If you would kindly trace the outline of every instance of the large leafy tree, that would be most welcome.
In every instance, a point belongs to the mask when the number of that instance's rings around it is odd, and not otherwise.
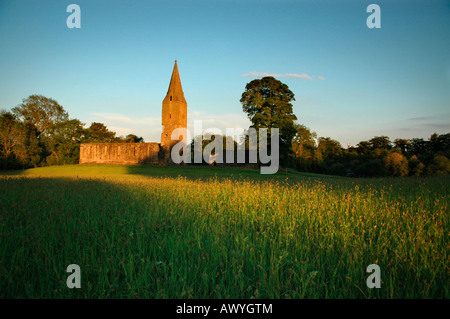
[[[389,150],[392,148],[392,144],[387,136],[377,136],[369,140],[369,141],[373,150],[378,149],[385,150]]]
[[[317,134],[315,132],[311,132],[309,128],[304,125],[300,124],[295,124],[296,133],[292,141],[292,146],[295,158],[302,158],[309,159],[313,158],[316,145]]]
[[[133,134],[129,134],[124,138],[124,142],[129,143],[144,143],[144,141],[143,137],[138,137],[137,135]]]
[[[252,127],[256,129],[265,128],[278,128],[280,139],[280,161],[282,165],[287,164],[289,157],[292,153],[292,140],[297,131],[294,122],[297,118],[293,112],[293,108],[291,102],[295,101],[294,94],[285,84],[271,76],[268,76],[261,79],[256,79],[248,83],[240,100],[244,111],[248,116],[252,123]],[[270,129],[268,133],[270,137]]]
[[[85,130],[85,136],[83,142],[107,143],[116,142],[120,142],[120,138],[116,137],[116,133],[112,131],[108,130],[108,129],[103,123],[93,122],[90,127]]]
[[[111,131],[102,123],[93,123],[87,130],[79,119],[69,119],[69,115],[59,103],[53,99],[40,95],[32,95],[27,98],[23,99],[22,103],[13,108],[10,112],[0,111],[0,168],[15,168],[48,165],[77,163],[79,156],[80,142],[143,142],[142,138],[131,134],[124,138],[116,137],[116,133]]]
[[[417,155],[426,153],[428,150],[429,141],[426,141],[422,138],[411,138],[408,147],[408,152],[409,152],[414,155]]]
[[[0,153],[3,157],[8,158],[13,154],[15,155],[19,152],[24,148],[24,144],[25,134],[20,122],[16,118],[14,114],[4,111],[0,111]]]
[[[408,174],[408,162],[405,156],[400,153],[395,152],[391,152],[393,153],[388,154],[383,160],[386,169],[390,175],[395,176],[403,176]]]
[[[24,123],[18,120],[16,116],[10,112],[2,111],[0,114],[0,156],[1,168],[7,169],[33,166],[37,166],[41,157],[42,149],[36,136],[37,134],[35,126],[30,123]]]
[[[68,113],[64,109],[58,102],[50,98],[40,95],[32,95],[25,99],[24,99],[22,103],[12,109],[13,113],[21,120],[28,123],[32,123],[36,128],[39,135],[48,136],[50,132],[58,123],[66,121],[69,119]]]
[[[440,135],[436,133],[435,133],[433,134],[432,134],[429,140],[429,151],[436,152],[444,152],[448,153],[450,149],[450,133]]]
[[[368,155],[370,153],[371,149],[371,143],[368,141],[360,141],[357,145],[357,150],[358,154],[363,155]]]
[[[312,168],[312,160],[314,157],[316,146],[317,133],[313,132],[307,127],[301,124],[295,124],[296,133],[292,141],[292,148],[294,156],[297,169],[304,171],[310,171]]]
[[[73,119],[60,122],[54,126],[51,133],[52,137],[49,141],[49,149],[51,154],[47,157],[46,161],[48,165],[59,164],[73,164],[78,162],[79,154],[79,146],[85,134],[84,124],[79,119]]]
[[[406,154],[410,143],[408,139],[406,139],[398,138],[394,140],[394,146],[398,149],[404,154]]]
[[[343,151],[341,144],[339,142],[328,137],[324,138],[325,137],[319,137],[318,142],[318,144],[316,152],[317,157],[321,159],[335,159],[342,155]]]

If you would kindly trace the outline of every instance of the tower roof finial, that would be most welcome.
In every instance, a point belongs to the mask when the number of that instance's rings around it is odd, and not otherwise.
[[[171,102],[172,100],[177,101],[185,101],[181,83],[177,65],[177,60],[175,60],[173,71],[166,98],[169,98]]]

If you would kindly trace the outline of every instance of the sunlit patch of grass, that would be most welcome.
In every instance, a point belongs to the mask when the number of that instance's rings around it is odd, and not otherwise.
[[[257,171],[194,167],[62,166],[30,170],[14,175],[0,177],[0,296],[32,298],[355,298],[448,298],[449,251],[448,194],[448,178],[366,179],[330,178],[297,174],[262,176]],[[65,283],[67,277],[66,266],[73,263],[80,265],[82,273],[82,289],[68,289]],[[366,267],[373,263],[380,265],[382,281],[381,289],[368,289]]]

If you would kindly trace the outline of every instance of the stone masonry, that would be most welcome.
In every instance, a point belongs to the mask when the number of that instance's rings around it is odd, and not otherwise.
[[[80,147],[80,159],[79,164],[125,164],[129,165],[138,164],[146,164],[158,162],[158,156],[160,148],[158,143],[83,143]]]
[[[163,159],[164,162],[170,162],[170,151],[173,145],[178,143],[179,136],[174,140],[171,139],[172,131],[177,128],[187,130],[187,105],[182,88],[176,60],[174,67],[168,91],[162,103],[162,125],[161,144],[155,143],[82,143],[80,147],[80,155],[79,164],[116,164],[127,165],[156,163]]]
[[[186,130],[187,126],[187,103],[184,96],[177,65],[177,60],[175,63],[171,79],[168,91],[162,105],[162,123],[163,127],[161,137],[161,148],[166,162],[170,161],[170,153],[172,146],[179,142],[179,135],[172,141],[172,132],[178,128]]]

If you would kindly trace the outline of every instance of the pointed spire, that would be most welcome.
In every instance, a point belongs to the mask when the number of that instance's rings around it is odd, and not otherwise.
[[[184,94],[182,88],[181,82],[177,65],[177,60],[175,60],[175,64],[174,66],[172,75],[167,94],[165,100],[167,99],[170,101],[181,101],[185,102]]]

